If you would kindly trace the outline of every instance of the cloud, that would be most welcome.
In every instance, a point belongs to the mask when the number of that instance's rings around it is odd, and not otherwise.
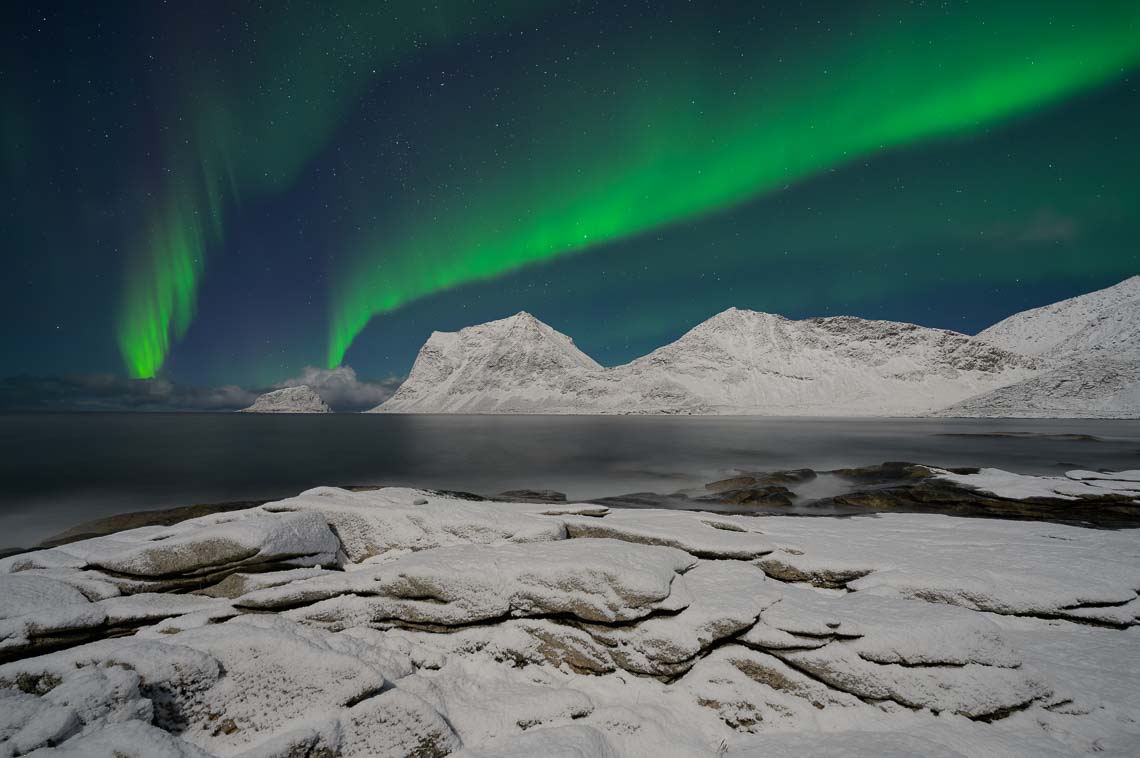
[[[143,411],[178,410],[217,411],[233,410],[249,405],[257,397],[258,392],[232,385],[206,388],[180,386],[164,379],[129,379],[114,375],[101,373],[60,376],[17,376],[0,379],[0,408],[15,410],[135,410]]]
[[[274,385],[275,389],[300,385],[308,385],[334,410],[345,411],[367,410],[381,403],[393,394],[401,382],[399,378],[391,377],[379,383],[360,381],[355,371],[350,366],[341,366],[334,369],[323,369],[307,365],[298,377],[285,380]]]
[[[351,367],[344,366],[333,370],[305,367],[299,376],[265,388],[246,388],[235,385],[211,387],[194,387],[176,384],[164,379],[131,379],[108,373],[43,376],[23,375],[0,379],[0,410],[160,411],[233,411],[249,406],[261,393],[279,388],[307,383],[336,411],[353,411],[370,409],[387,399],[400,384],[400,379],[392,377],[381,382],[360,381]]]
[[[1048,208],[1042,208],[1029,218],[996,225],[985,230],[984,234],[995,241],[1020,245],[1038,245],[1075,242],[1081,237],[1082,229],[1078,219],[1060,214]]]

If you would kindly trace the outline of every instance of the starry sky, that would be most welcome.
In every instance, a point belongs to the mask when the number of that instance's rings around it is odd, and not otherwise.
[[[351,365],[359,376],[386,382],[405,374],[426,336],[527,310],[562,331],[604,365],[643,355],[730,305],[800,317],[846,313],[974,332],[1013,312],[1112,284],[1140,270],[1140,2],[957,2],[586,2],[531,0],[425,2],[124,2],[11,3],[0,10],[0,191],[3,195],[0,376],[101,376],[105,382],[151,379],[164,385],[266,387],[309,370]]]

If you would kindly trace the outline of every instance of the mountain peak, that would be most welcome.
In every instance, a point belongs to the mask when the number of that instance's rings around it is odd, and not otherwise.
[[[437,333],[424,345],[406,382],[378,411],[401,413],[583,413],[803,415],[923,415],[1007,387],[1015,387],[983,408],[1004,408],[1025,395],[1039,395],[1052,379],[1082,375],[1073,369],[1034,385],[1054,365],[1050,359],[951,331],[898,322],[839,316],[793,320],[777,314],[730,307],[695,326],[677,340],[624,365],[604,369],[574,346],[571,339],[526,312],[449,333]],[[1103,383],[1114,394],[1136,363],[1127,357],[1128,345],[1140,345],[1137,312],[1140,301],[1140,277],[1131,277],[1114,287],[1057,304],[1013,317],[1027,321],[1029,332],[1061,333],[1062,340],[1074,329],[1098,347],[1097,361],[1118,357],[1121,367]],[[1104,413],[1135,407],[1107,395],[1102,402]]]
[[[544,323],[525,310],[511,316],[464,328],[456,332],[435,332],[421,350],[407,379],[392,397],[374,410],[381,412],[425,410],[433,412],[538,412],[559,400],[566,377],[577,373],[601,371],[602,367],[575,346],[571,338]]]
[[[309,385],[297,385],[264,393],[257,398],[253,404],[238,412],[257,413],[330,413],[331,409]]]
[[[1140,355],[1140,276],[1134,275],[1110,287],[1016,314],[982,331],[978,337],[997,346],[1016,352],[1053,358],[1110,354],[1115,355]]]

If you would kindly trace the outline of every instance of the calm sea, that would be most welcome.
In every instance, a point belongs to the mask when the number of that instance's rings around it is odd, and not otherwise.
[[[1059,473],[1071,468],[1140,468],[1140,421],[969,420],[694,417],[411,416],[343,414],[278,416],[238,414],[0,413],[0,547],[29,545],[83,521],[122,512],[207,502],[286,497],[316,485],[409,485],[489,494],[519,488],[556,489],[577,500],[642,491],[670,493],[731,475],[735,470],[826,469],[901,460],[949,466],[992,466],[1025,473]]]

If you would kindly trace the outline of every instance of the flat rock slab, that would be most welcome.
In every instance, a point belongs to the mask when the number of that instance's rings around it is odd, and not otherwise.
[[[311,605],[296,615],[335,622],[340,607],[357,623],[360,608],[367,608],[372,621],[393,620],[451,626],[512,617],[565,614],[582,620],[610,623],[638,619],[660,609],[678,609],[676,598],[671,598],[674,580],[696,563],[692,556],[677,549],[626,543],[607,539],[585,539],[533,544],[463,545],[419,551],[378,566],[339,575],[325,576],[249,593],[236,600],[240,607],[265,610]],[[342,605],[342,595],[357,599]]]
[[[288,500],[163,527],[148,527],[0,560],[0,681],[0,754],[238,757],[428,755],[1003,755],[1135,754],[1140,747],[1140,668],[1134,662],[1140,616],[1140,558],[1135,532],[1094,530],[1054,524],[893,513],[861,518],[758,517],[574,503],[502,503],[399,488],[356,492],[320,487]],[[1001,475],[1019,487],[1096,488],[1117,499],[1135,485],[1131,473],[1076,472],[1029,483]],[[894,465],[864,476],[910,476],[924,488],[943,474]],[[964,498],[985,471],[957,471],[945,486]]]

